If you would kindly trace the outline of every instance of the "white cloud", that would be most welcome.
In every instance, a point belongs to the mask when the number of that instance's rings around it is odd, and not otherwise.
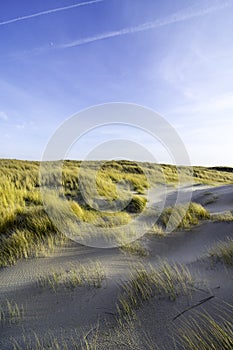
[[[0,111],[0,120],[7,121],[9,119],[8,116],[4,111]]]

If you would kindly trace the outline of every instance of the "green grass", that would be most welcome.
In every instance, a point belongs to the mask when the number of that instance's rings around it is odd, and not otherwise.
[[[209,253],[211,258],[216,261],[222,261],[224,264],[233,266],[233,239],[231,238],[229,238],[225,241],[223,241],[218,243],[213,247],[211,249]]]

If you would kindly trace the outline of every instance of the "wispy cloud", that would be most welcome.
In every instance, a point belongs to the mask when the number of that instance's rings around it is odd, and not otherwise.
[[[37,17],[38,17],[51,14],[54,13],[64,11],[75,8],[83,6],[85,6],[97,3],[104,1],[105,0],[91,0],[89,1],[83,2],[74,4],[72,5],[56,8],[43,11],[28,15],[22,16],[15,18],[14,18],[0,22],[0,26],[3,26],[11,24],[17,22],[23,21]]]
[[[0,111],[0,120],[7,121],[8,120],[8,116],[4,111]]]
[[[227,118],[232,118],[233,104],[233,92],[228,92],[220,95],[214,96],[208,98],[203,101],[193,101],[196,103],[188,104],[176,108],[167,112],[167,114],[185,115],[186,116],[188,115],[200,113],[205,115],[205,117],[209,116],[212,118],[213,114],[219,114],[223,119],[223,115]],[[230,115],[225,113],[230,112]]]
[[[175,13],[162,19],[159,19],[151,22],[147,22],[143,24],[137,26],[124,28],[116,31],[107,32],[100,34],[72,41],[64,44],[56,45],[55,48],[59,49],[73,47],[82,45],[106,39],[144,31],[172,24],[178,22],[185,21],[197,17],[203,16],[212,12],[220,10],[227,7],[233,6],[233,0],[220,1],[216,0],[214,1],[207,1],[203,6],[203,1],[197,3],[193,6],[189,7],[186,9]]]

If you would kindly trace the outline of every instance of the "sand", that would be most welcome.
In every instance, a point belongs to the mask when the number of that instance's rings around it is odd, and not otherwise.
[[[198,308],[204,308],[210,313],[225,302],[233,304],[233,270],[220,263],[213,264],[208,255],[209,249],[217,242],[233,236],[233,223],[206,221],[190,230],[175,232],[165,237],[146,236],[142,239],[150,254],[145,258],[141,258],[124,254],[119,249],[97,249],[81,246],[73,241],[69,246],[57,251],[49,257],[19,261],[15,266],[0,269],[0,298],[1,302],[8,299],[24,305],[25,311],[25,317],[17,324],[0,324],[0,350],[12,349],[12,337],[21,343],[22,333],[27,334],[34,331],[41,337],[45,336],[50,331],[59,338],[62,333],[69,343],[70,336],[76,331],[75,338],[80,337],[100,323],[100,340],[102,336],[102,349],[127,349],[123,342],[113,335],[113,343],[105,342],[103,334],[106,329],[115,327],[116,301],[120,291],[120,286],[123,281],[127,281],[130,265],[140,259],[145,264],[158,264],[160,259],[166,259],[172,262],[177,262],[187,265],[197,281],[200,288],[193,292],[192,299],[182,296],[173,302],[163,298],[159,300],[153,299],[136,312],[141,323],[136,322],[131,332],[135,339],[141,342],[140,348],[147,349],[146,345],[142,341],[145,336],[145,332],[149,334],[154,343],[158,345],[159,349],[175,349],[171,336],[174,328],[180,321],[182,317],[173,320],[179,313],[209,296],[214,296]],[[69,267],[71,263],[78,266],[80,262],[87,265],[91,261],[101,261],[106,271],[106,279],[100,289],[78,287],[73,290],[61,289],[56,293],[50,290],[40,288],[37,284],[38,277],[51,271]],[[218,213],[233,209],[233,185],[217,187],[196,187],[193,193],[193,200],[203,205],[212,213]],[[168,197],[166,205],[171,205],[177,196],[175,192]],[[214,196],[214,200],[208,204],[206,199]],[[187,317],[191,311],[186,311],[183,317]],[[73,348],[70,342],[70,349]]]

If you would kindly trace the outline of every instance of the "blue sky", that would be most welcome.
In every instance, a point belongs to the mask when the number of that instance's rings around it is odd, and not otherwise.
[[[0,158],[41,159],[43,151],[50,137],[56,129],[65,119],[83,109],[96,104],[111,102],[131,102],[151,108],[165,117],[177,131],[185,144],[192,164],[209,165],[221,164],[233,166],[231,152],[233,148],[232,134],[233,122],[233,0],[182,0],[173,1],[141,0],[103,0],[95,1],[49,0],[45,1],[13,0],[2,0],[0,6],[0,125],[1,131]],[[101,131],[97,130],[85,138],[70,156],[81,158],[87,148],[105,140],[122,135],[122,129]],[[150,150],[157,149],[157,159],[161,162],[170,162],[169,157],[145,135],[127,129],[124,136],[135,141],[139,139]]]

